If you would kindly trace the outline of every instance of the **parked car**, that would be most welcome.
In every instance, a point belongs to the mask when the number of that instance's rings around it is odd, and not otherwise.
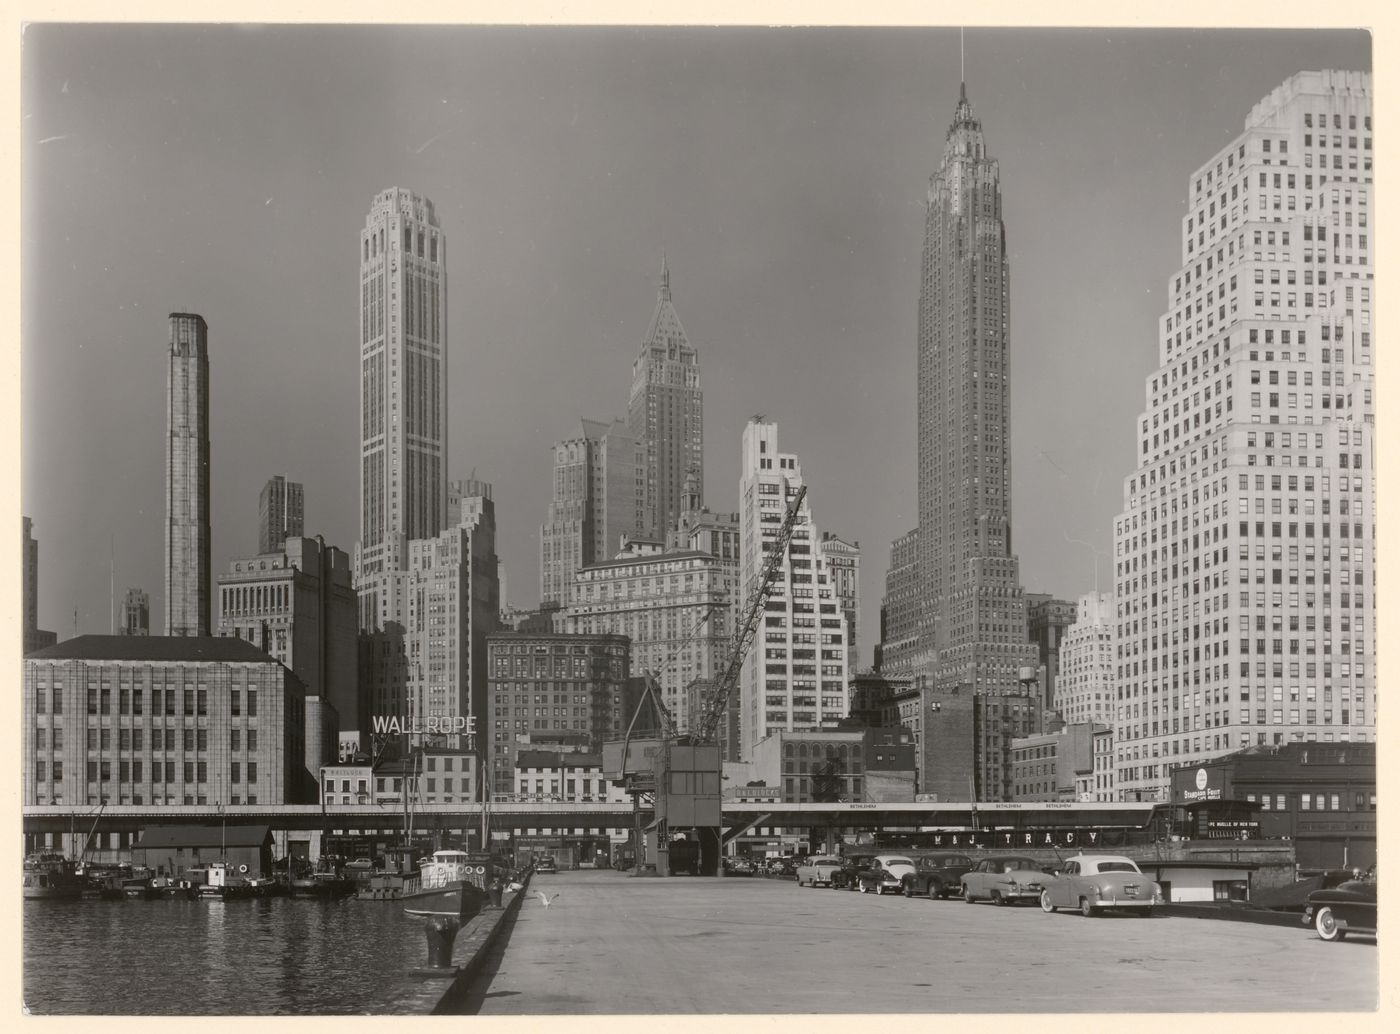
[[[796,867],[796,877],[798,886],[814,887],[818,885],[830,886],[833,874],[841,868],[841,858],[833,856],[808,856]]]
[[[1160,886],[1143,874],[1132,860],[1121,856],[1080,854],[1067,859],[1048,882],[1040,895],[1041,907],[1046,913],[1061,908],[1077,908],[1086,918],[1106,909],[1125,909],[1139,915],[1150,915],[1153,908],[1164,903]]]
[[[1335,887],[1315,891],[1309,895],[1302,922],[1315,928],[1320,938],[1325,941],[1340,941],[1353,932],[1373,935],[1377,934],[1377,885],[1374,871],[1360,878],[1346,881]]]
[[[754,872],[754,865],[747,858],[737,857],[724,857],[723,862],[723,868],[725,876],[734,876],[751,877]]]
[[[546,873],[555,874],[558,872],[557,863],[553,857],[544,857],[537,860],[535,864],[535,870],[536,874],[542,874]]]
[[[983,859],[960,877],[960,884],[963,900],[971,904],[979,900],[989,900],[999,906],[1024,901],[1034,902],[1039,899],[1048,879],[1039,862],[1032,858],[1020,856],[992,856]]]
[[[873,892],[879,895],[889,891],[898,893],[901,889],[903,878],[915,870],[914,863],[908,857],[900,855],[882,854],[871,858],[866,868],[862,869],[858,875],[858,888],[863,893]]]
[[[867,867],[867,859],[858,857],[854,858],[848,857],[843,859],[840,867],[831,874],[830,886],[837,889],[843,889],[853,891],[857,890],[859,885],[859,873]]]
[[[906,898],[925,894],[931,898],[947,898],[959,890],[961,877],[973,868],[974,862],[966,855],[932,855],[916,859],[914,871],[903,878],[902,887]]]

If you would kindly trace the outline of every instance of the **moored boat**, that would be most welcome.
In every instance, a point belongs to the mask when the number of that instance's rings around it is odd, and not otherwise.
[[[484,908],[488,898],[488,888],[495,875],[494,861],[489,854],[476,854],[458,850],[442,850],[434,853],[431,859],[421,860],[419,867],[419,886],[415,892],[401,894],[405,912],[411,915],[428,916],[451,915],[466,919],[476,915]]]
[[[46,852],[30,856],[25,860],[23,870],[23,895],[25,899],[71,900],[82,898],[85,886],[84,879],[78,875],[75,864],[60,854]]]

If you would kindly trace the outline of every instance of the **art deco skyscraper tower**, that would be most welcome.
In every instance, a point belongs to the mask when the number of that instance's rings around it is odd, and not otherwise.
[[[633,382],[629,400],[628,429],[632,437],[644,446],[646,535],[661,541],[674,529],[683,511],[682,499],[688,476],[693,475],[700,496],[703,500],[703,399],[696,351],[689,342],[672,304],[668,268],[663,260],[661,285],[655,310],[633,369]]]
[[[169,315],[170,341],[168,357],[165,570],[165,620],[167,636],[210,636],[211,623],[209,376],[206,321],[197,314],[173,313]]]
[[[998,163],[987,155],[980,122],[975,118],[963,88],[945,143],[941,165],[930,179],[918,318],[918,464],[920,630],[931,688],[986,694],[1019,694],[1020,668],[1036,665],[1034,648],[1028,644],[1026,612],[1016,558],[1011,551],[1010,395],[1009,368],[1009,280]]]
[[[389,188],[376,196],[362,231],[360,244],[361,496],[360,537],[355,559],[356,586],[361,595],[361,628],[377,628],[389,615],[381,577],[406,568],[408,540],[434,538],[442,529],[446,512],[447,360],[446,242],[431,201],[411,191]]]

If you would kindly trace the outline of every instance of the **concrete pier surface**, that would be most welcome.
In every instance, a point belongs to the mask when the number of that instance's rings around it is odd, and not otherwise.
[[[1309,929],[1159,916],[1045,914],[1036,906],[1008,906],[869,895],[758,878],[635,878],[619,872],[584,870],[536,877],[507,940],[500,941],[461,1009],[479,1015],[808,1013],[1247,1012],[1370,1011],[1378,999],[1378,950],[1372,937],[1325,944]]]

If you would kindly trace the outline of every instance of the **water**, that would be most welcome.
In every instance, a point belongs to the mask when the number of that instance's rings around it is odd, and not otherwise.
[[[278,1015],[376,1014],[385,1012],[394,995],[412,983],[405,970],[426,964],[424,919],[405,916],[400,902],[346,899],[335,901],[274,898],[235,901],[143,900],[62,902],[27,900],[23,902],[23,979],[25,1007],[34,1014],[212,1015],[268,1014]]]

